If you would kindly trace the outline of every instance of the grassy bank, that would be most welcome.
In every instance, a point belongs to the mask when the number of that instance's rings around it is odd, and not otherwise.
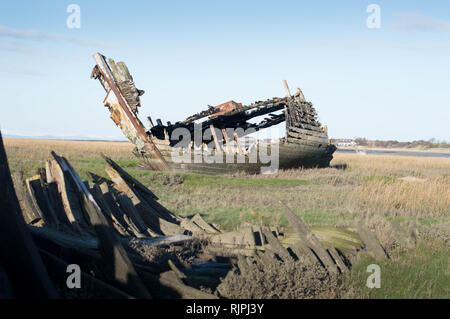
[[[437,240],[432,240],[420,243],[415,251],[410,251],[404,252],[394,251],[391,255],[391,259],[380,262],[376,262],[368,258],[363,258],[353,269],[347,280],[348,289],[345,298],[370,298],[375,299],[384,298],[418,298],[422,299],[427,298],[450,298],[450,270],[449,265],[450,247]],[[380,266],[381,288],[368,288],[366,285],[367,277],[371,274],[367,272],[367,266],[374,263]]]

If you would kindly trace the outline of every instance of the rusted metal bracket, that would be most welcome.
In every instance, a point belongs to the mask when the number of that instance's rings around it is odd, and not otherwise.
[[[129,107],[113,77],[104,56],[99,53],[94,54],[94,58],[97,64],[97,68],[93,73],[94,77],[102,76],[103,78],[102,84],[107,92],[107,95],[104,102],[110,109],[112,119],[121,129],[130,141],[135,144],[139,151],[148,150],[153,160],[148,162],[154,170],[169,170],[167,163],[164,159],[159,150],[147,134],[143,125],[137,117],[131,112]]]

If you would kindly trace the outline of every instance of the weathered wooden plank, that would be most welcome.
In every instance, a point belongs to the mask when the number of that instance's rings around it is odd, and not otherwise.
[[[113,188],[112,183],[103,182],[98,186],[97,191],[101,192],[102,196],[109,208],[112,214],[119,224],[123,226],[128,233],[133,234],[133,231],[128,223],[125,219],[126,214],[119,205],[118,200],[118,195],[117,191]]]
[[[385,251],[375,236],[368,228],[364,223],[365,222],[361,221],[357,224],[357,229],[361,239],[364,243],[366,247],[367,253],[376,260],[382,260],[388,257]]]
[[[208,233],[219,233],[219,231],[212,226],[203,219],[200,215],[201,214],[196,214],[189,220],[194,223]]]
[[[320,263],[316,256],[313,252],[303,241],[300,241],[288,246],[297,257],[300,262],[304,264],[309,264]]]
[[[64,210],[64,209],[61,197],[58,191],[58,186],[56,182],[50,182],[48,183],[47,184],[47,190],[49,202],[56,216],[61,227],[65,229],[65,231],[72,231],[71,223],[70,223]]]
[[[222,149],[219,143],[219,140],[218,140],[214,126],[211,123],[210,128],[211,132],[215,145],[217,151],[222,151]]]
[[[307,135],[291,131],[289,131],[287,132],[289,136],[298,139],[300,139],[308,141],[315,142],[323,144],[328,144],[328,138],[326,137],[319,137]]]
[[[283,85],[285,89],[286,93],[286,97],[291,98],[292,96],[291,94],[286,80],[283,80]]]
[[[116,191],[114,194],[115,201],[119,204],[121,210],[124,214],[123,219],[125,223],[135,236],[140,238],[150,236],[153,234],[157,234],[149,229],[141,218],[138,212],[131,201],[126,194],[120,193]]]
[[[338,252],[335,247],[331,247],[327,249],[331,256],[332,257],[342,273],[348,270],[348,268],[340,256]]]
[[[176,216],[166,209],[156,201],[157,197],[146,187],[138,181],[133,178],[118,165],[113,161],[105,156],[104,157],[105,159],[110,166],[110,167],[106,169],[108,174],[112,179],[119,190],[127,194],[141,215],[141,217],[150,228],[156,232],[157,232],[161,225],[166,230],[165,235],[175,234],[176,229],[176,225],[171,225],[166,222],[177,223],[177,219]],[[159,219],[163,219],[163,221],[159,221]]]
[[[263,235],[264,235],[274,253],[275,253],[284,261],[292,260],[292,256],[291,256],[286,248],[281,245],[281,244],[271,231],[265,228],[262,228]]]
[[[141,201],[145,202],[151,209],[157,212],[158,216],[164,220],[171,223],[176,224],[178,225],[181,220],[179,217],[171,212],[157,201],[157,200],[149,196],[138,188],[134,188],[134,191]]]
[[[132,219],[135,224],[139,227],[140,232],[142,232],[148,227],[152,231],[157,234],[162,234],[162,231],[160,225],[158,212],[151,209],[146,203],[142,201],[136,193],[126,182],[116,170],[110,167],[106,167],[106,172],[110,177],[113,182],[116,189],[125,196],[120,196],[121,206],[127,204],[124,208],[129,215]],[[131,209],[130,205],[126,203],[130,201],[134,209]],[[136,211],[138,213],[133,213]]]
[[[194,235],[204,234],[206,232],[196,224],[191,221],[187,218],[183,218],[180,223],[180,225],[181,227]]]
[[[296,231],[299,237],[304,244],[314,251],[319,260],[330,272],[334,273],[338,273],[339,271],[336,265],[328,253],[314,234],[310,230],[287,206],[280,202],[284,208],[283,210],[285,214],[286,218],[290,224]]]
[[[89,180],[96,184],[100,184],[105,183],[109,185],[110,184],[112,184],[112,181],[108,180],[108,179],[91,172],[89,172],[89,171],[85,173],[88,175]]]
[[[151,297],[146,288],[142,283],[137,274],[129,258],[118,237],[112,232],[110,224],[86,186],[75,171],[65,159],[52,152],[51,154],[62,171],[68,175],[72,179],[80,197],[83,207],[88,215],[91,223],[99,239],[99,246],[102,256],[104,264],[104,271],[109,274],[109,279],[112,284],[116,285],[126,292],[133,296],[140,298],[149,298]]]
[[[34,235],[42,237],[52,241],[61,246],[83,250],[99,250],[99,242],[97,238],[92,236],[88,237],[89,236],[81,237],[76,235],[60,232],[50,228],[44,227],[39,227],[28,225],[28,228]],[[123,245],[140,247],[143,246],[156,246],[154,247],[162,246],[182,244],[187,242],[193,240],[193,237],[184,235],[177,235],[173,236],[163,236],[152,238],[124,237],[119,239]]]
[[[322,143],[314,141],[312,141],[301,139],[291,137],[287,137],[287,141],[291,143],[293,143],[301,145],[308,145],[315,148],[320,148],[325,149],[326,145],[327,147],[327,142]]]
[[[321,127],[312,125],[305,123],[297,123],[296,125],[300,128],[309,130],[319,132],[323,132],[323,129]]]
[[[26,224],[43,225],[44,221],[39,211],[37,210],[33,204],[30,194],[28,193],[24,178],[23,177],[23,173],[16,173],[12,175],[14,183],[15,192],[17,196],[19,204],[21,208],[21,211],[25,220]]]
[[[150,196],[156,200],[158,199],[156,195],[149,189],[144,185],[130,175],[116,163],[111,159],[102,153],[101,155],[110,167],[116,171],[120,176],[123,179],[129,183],[133,187],[137,188],[143,192]]]
[[[364,244],[360,239],[357,233],[349,230],[342,227],[326,226],[311,226],[310,229],[316,236],[320,241],[325,248],[334,247],[342,251],[352,251],[354,252],[363,248]],[[299,241],[296,231],[292,228],[286,228],[283,233],[283,237],[281,241],[283,245],[288,246],[295,244]]]
[[[55,159],[47,161],[46,169],[47,173],[47,180],[56,182],[58,189],[59,194],[62,201],[64,211],[67,218],[71,225],[73,230],[81,234],[85,235],[88,228],[88,224],[83,215],[83,211],[81,206],[79,202],[79,199],[74,186],[68,178],[65,173]]]
[[[0,237],[0,257],[1,265],[11,286],[12,298],[38,299],[47,298],[57,298],[57,293],[53,286],[47,271],[39,255],[37,248],[28,231],[21,210],[13,185],[1,134],[0,131]]]
[[[320,138],[328,138],[327,134],[323,131],[320,131],[304,129],[298,127],[292,126],[291,127],[290,125],[289,130],[297,132],[304,135],[313,136]]]
[[[39,209],[47,224],[54,227],[59,228],[59,222],[55,213],[51,205],[48,197],[47,190],[43,182],[41,175],[37,175],[32,179],[27,179],[26,182],[28,191],[32,198],[35,205]]]
[[[95,200],[98,204],[105,215],[111,222],[118,233],[123,236],[130,236],[130,234],[127,230],[125,226],[116,218],[114,213],[113,212],[113,208],[110,207],[100,188],[98,184],[95,184],[91,190],[92,195],[93,195]]]

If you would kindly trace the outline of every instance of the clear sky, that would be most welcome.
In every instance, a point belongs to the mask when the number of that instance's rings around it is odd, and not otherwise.
[[[174,123],[211,105],[216,105],[231,99],[245,104],[285,94],[281,81],[286,78],[293,92],[299,86],[308,100],[314,103],[322,123],[328,125],[330,137],[410,140],[435,138],[450,141],[450,58],[450,1],[444,1],[234,1],[80,1],[16,1],[2,1],[0,12],[0,85],[1,91],[0,126],[4,134],[69,136],[123,139],[122,134],[109,118],[109,113],[102,103],[105,93],[99,82],[88,78],[94,63],[92,54],[97,52],[127,63],[138,88],[146,90],[140,111],[142,121],[147,115]],[[367,28],[366,21],[369,15],[366,9],[373,2],[381,7],[381,28]],[[81,12],[80,28],[67,28],[67,6],[73,3],[79,5]]]

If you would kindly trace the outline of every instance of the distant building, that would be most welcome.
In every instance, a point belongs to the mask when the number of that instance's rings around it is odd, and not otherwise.
[[[337,139],[336,141],[336,145],[339,147],[352,147],[357,146],[357,145],[354,139]]]

